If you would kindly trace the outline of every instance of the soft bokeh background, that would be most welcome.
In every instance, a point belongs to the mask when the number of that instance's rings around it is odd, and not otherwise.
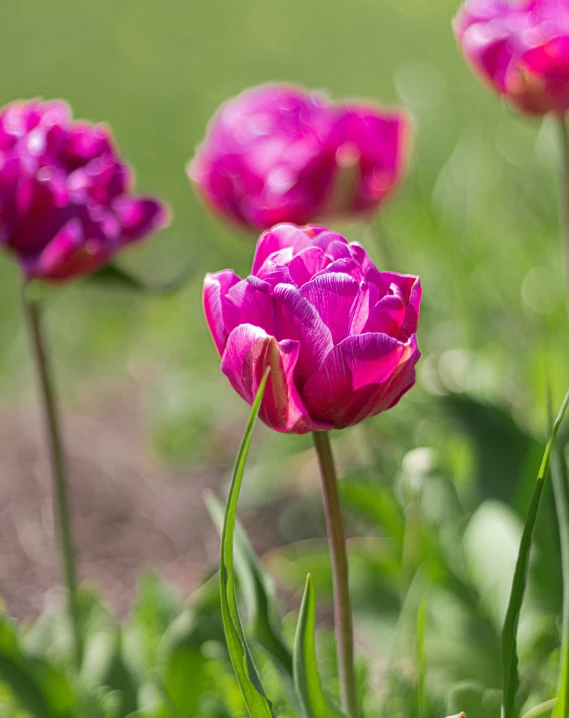
[[[208,214],[189,185],[184,168],[218,104],[248,86],[276,79],[326,90],[334,97],[364,97],[405,107],[415,119],[415,139],[408,179],[385,208],[375,226],[343,226],[348,238],[363,241],[379,263],[392,269],[421,275],[425,293],[420,345],[423,352],[417,388],[394,411],[336,439],[343,473],[355,470],[380,473],[387,487],[394,482],[406,452],[427,447],[432,452],[407,455],[407,476],[439,462],[461,487],[477,487],[476,440],[500,461],[480,479],[490,497],[514,501],[501,482],[525,456],[500,455],[504,431],[514,452],[519,429],[542,437],[546,424],[546,387],[549,382],[556,405],[569,382],[567,358],[569,346],[557,234],[555,127],[518,117],[476,81],[460,57],[449,25],[458,5],[454,0],[310,0],[269,1],[107,0],[21,0],[2,4],[0,34],[4,70],[0,75],[0,103],[35,96],[67,98],[78,117],[110,123],[125,156],[135,168],[139,191],[161,194],[174,211],[171,228],[121,258],[122,265],[153,282],[171,278],[189,264],[193,276],[184,289],[172,297],[144,297],[82,283],[49,293],[48,321],[70,446],[77,528],[85,575],[124,611],[139,567],[154,566],[187,593],[216,557],[215,535],[202,507],[201,491],[210,486],[222,492],[247,412],[218,370],[218,359],[201,315],[202,274],[231,266],[244,274],[250,264],[254,238],[239,234]],[[35,403],[34,383],[19,308],[18,275],[9,258],[0,258],[0,399],[0,533],[4,557],[0,562],[0,589],[12,613],[25,617],[39,612],[56,575],[47,470]],[[243,503],[253,541],[262,551],[323,534],[317,480],[307,438],[277,436],[260,429]],[[492,415],[473,402],[461,415],[459,394],[499,405]]]

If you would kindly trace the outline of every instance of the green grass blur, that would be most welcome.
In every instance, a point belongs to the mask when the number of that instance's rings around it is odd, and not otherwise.
[[[423,356],[418,389],[388,418],[375,419],[406,428],[411,446],[437,441],[437,423],[430,421],[430,395],[466,391],[505,403],[518,421],[541,433],[545,428],[545,384],[550,380],[556,404],[566,387],[568,343],[558,242],[556,199],[557,154],[554,127],[517,116],[475,80],[457,50],[450,25],[457,8],[456,0],[310,0],[268,1],[106,0],[23,0],[2,3],[0,34],[5,69],[0,76],[0,103],[36,96],[67,98],[78,116],[109,123],[126,158],[136,170],[139,191],[159,194],[174,210],[171,228],[123,256],[122,263],[151,280],[171,277],[189,262],[195,273],[185,289],[171,298],[142,298],[78,283],[50,294],[49,321],[60,384],[70,402],[82,386],[141,383],[146,421],[160,454],[182,464],[205,460],[212,449],[211,428],[247,413],[218,371],[218,361],[202,317],[200,296],[202,274],[229,266],[246,273],[253,250],[253,240],[225,226],[202,207],[185,176],[185,166],[218,104],[248,86],[272,80],[285,80],[329,91],[333,97],[365,97],[387,104],[402,104],[415,118],[415,139],[408,179],[382,213],[378,231],[383,249],[366,226],[345,227],[348,237],[362,240],[379,260],[388,255],[391,269],[422,275],[425,295],[420,340]],[[8,257],[0,258],[0,352],[1,388],[10,400],[28,388],[30,377],[18,304],[18,274]]]

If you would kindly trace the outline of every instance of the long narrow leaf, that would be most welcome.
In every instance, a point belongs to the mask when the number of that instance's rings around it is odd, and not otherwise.
[[[231,661],[248,710],[252,718],[273,718],[271,704],[265,694],[248,645],[245,638],[238,610],[235,588],[233,546],[235,530],[237,505],[247,457],[253,431],[259,411],[268,376],[268,369],[259,387],[239,450],[227,502],[221,543],[220,562],[221,608],[226,640]]]
[[[559,674],[558,699],[551,718],[566,718],[569,713],[569,498],[567,480],[567,467],[561,450],[557,445],[552,452],[551,465],[551,470],[558,521],[561,549],[563,584],[563,606],[561,656]]]
[[[503,718],[517,718],[519,714],[515,702],[519,684],[517,641],[517,633],[521,609],[526,587],[530,553],[540,500],[549,466],[552,449],[569,402],[569,391],[564,400],[552,430],[542,461],[528,511],[520,544],[508,607],[502,634],[503,697]]]
[[[278,626],[278,620],[274,607],[276,601],[274,586],[252,546],[242,525],[237,519],[235,531],[235,566],[239,581],[240,589],[243,593],[248,611],[248,626],[253,637],[262,647],[284,677],[292,683],[293,675],[292,655],[285,643]],[[203,497],[215,527],[221,532],[223,526],[224,510],[222,505],[213,493],[208,493]]]
[[[294,678],[297,694],[302,707],[304,718],[345,718],[345,714],[332,701],[324,692],[318,670],[315,644],[316,610],[315,595],[311,575],[308,573],[303,600],[301,606],[296,633],[294,651]]]

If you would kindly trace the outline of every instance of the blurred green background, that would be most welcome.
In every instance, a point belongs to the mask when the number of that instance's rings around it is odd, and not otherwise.
[[[415,135],[408,177],[371,227],[363,224],[338,225],[350,239],[362,241],[381,267],[421,275],[424,291],[417,387],[393,410],[335,438],[341,472],[347,479],[344,498],[351,507],[350,532],[366,537],[352,547],[355,602],[366,650],[382,659],[395,633],[405,633],[405,608],[412,605],[418,567],[430,588],[428,651],[436,686],[472,678],[492,689],[499,687],[499,635],[519,533],[538,462],[538,441],[545,435],[547,386],[556,407],[569,382],[569,349],[556,210],[558,159],[555,126],[519,117],[474,78],[456,48],[450,24],[458,4],[453,0],[288,0],[212,0],[207,4],[180,0],[22,0],[4,3],[0,16],[0,40],[5,66],[0,78],[0,103],[36,96],[67,98],[77,117],[110,123],[122,152],[136,171],[138,191],[160,195],[173,209],[172,227],[121,256],[121,265],[151,281],[169,280],[189,264],[193,276],[181,292],[169,297],[145,297],[82,282],[49,292],[47,320],[69,427],[92,410],[108,434],[83,429],[103,472],[117,483],[147,455],[131,435],[150,447],[156,476],[175,471],[177,483],[196,483],[196,495],[179,495],[170,486],[164,524],[178,511],[180,525],[191,530],[190,515],[203,514],[200,491],[227,476],[248,411],[219,372],[219,362],[201,313],[201,286],[204,273],[230,267],[246,275],[256,239],[229,228],[200,205],[184,171],[218,104],[249,86],[278,79],[328,91],[333,98],[362,97],[405,108],[414,117]],[[262,550],[323,534],[323,520],[309,438],[276,435],[260,429],[244,489],[244,507],[263,508],[249,533]],[[556,678],[554,653],[558,646],[555,617],[560,605],[560,577],[552,505],[546,503],[538,538],[541,547],[531,621],[524,625],[525,696],[547,698]],[[9,257],[0,257],[0,383],[3,427],[24,407],[35,406],[35,390],[19,308],[19,276]],[[323,550],[308,544],[269,556],[269,566],[292,591],[300,589],[307,569],[314,571],[319,589],[329,587]],[[28,438],[26,413],[17,442],[0,437],[0,470],[6,469],[6,451],[19,460]],[[151,562],[170,577],[187,576],[190,565],[174,541],[182,565],[162,567],[160,556]],[[112,546],[128,507],[105,528]],[[14,568],[0,567],[0,594],[12,580]],[[110,512],[115,488],[92,511]],[[38,607],[21,609],[12,598],[12,609],[26,615]],[[185,592],[198,578],[178,582]],[[187,541],[204,541],[196,529]]]
[[[460,57],[449,25],[458,5],[452,0],[384,0],[263,2],[256,0],[198,2],[135,0],[58,0],[50,3],[24,0],[3,4],[0,40],[6,68],[0,78],[0,102],[35,96],[67,98],[78,116],[111,124],[122,152],[136,170],[139,191],[157,193],[171,206],[174,218],[170,229],[123,256],[122,262],[150,279],[168,278],[189,262],[195,277],[181,293],[170,299],[146,299],[92,289],[80,282],[51,297],[50,322],[61,384],[71,399],[84,382],[134,380],[143,384],[148,425],[162,455],[181,463],[202,452],[210,426],[243,409],[217,371],[218,362],[201,315],[200,288],[203,273],[231,266],[246,273],[253,249],[252,239],[227,228],[201,206],[185,175],[185,167],[219,103],[248,86],[274,79],[327,90],[334,97],[366,97],[382,103],[403,105],[414,116],[416,133],[409,178],[382,213],[379,224],[393,269],[421,275],[426,293],[420,342],[423,353],[421,383],[430,393],[467,389],[483,395],[500,395],[522,419],[542,431],[545,399],[544,376],[547,369],[557,398],[567,382],[566,340],[555,206],[556,152],[552,128],[516,116],[476,81]],[[3,309],[0,325],[2,386],[16,395],[29,383],[18,311],[17,271],[2,257],[0,290]],[[363,239],[377,258],[383,256],[364,226],[345,229],[350,238]]]

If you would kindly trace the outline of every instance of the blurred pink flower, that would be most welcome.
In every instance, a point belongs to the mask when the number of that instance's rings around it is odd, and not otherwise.
[[[373,105],[351,104],[332,104],[321,94],[308,92],[293,86],[274,84],[249,89],[222,105],[211,122],[205,139],[188,168],[189,175],[199,192],[212,207],[229,219],[254,229],[266,229],[280,222],[307,223],[323,217],[373,211],[394,187],[404,170],[408,122],[401,112],[390,113]]]
[[[59,101],[43,102],[13,102],[0,111],[0,242],[17,257],[24,273],[30,279],[39,278],[51,282],[61,282],[92,272],[104,265],[124,246],[142,239],[152,231],[167,224],[166,208],[154,198],[139,198],[130,194],[132,179],[129,169],[121,160],[113,144],[111,134],[105,126],[73,121],[67,104]]]
[[[204,308],[206,319],[222,361],[220,366],[236,391],[251,405],[267,366],[272,367],[259,416],[268,426],[278,431],[298,433],[351,426],[393,407],[415,382],[415,366],[420,356],[415,334],[419,317],[421,288],[419,277],[378,271],[361,245],[321,227],[298,227],[288,224],[281,224],[262,234],[258,242],[251,275],[242,281],[231,269],[207,275],[204,286]]]
[[[565,0],[526,0],[516,3],[505,0],[467,0],[454,20],[454,30],[466,58],[481,77],[522,112],[539,115],[551,112],[563,114],[569,109],[569,2]]]

